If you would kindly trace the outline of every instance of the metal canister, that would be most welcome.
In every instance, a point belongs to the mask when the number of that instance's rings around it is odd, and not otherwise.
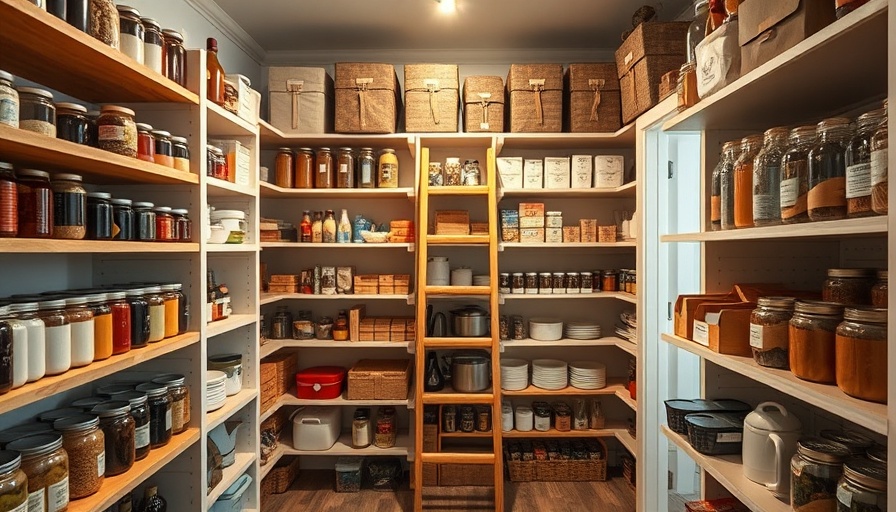
[[[539,281],[538,294],[551,294],[553,291],[553,285],[552,274],[547,272],[539,273]]]
[[[566,275],[566,293],[571,294],[576,294],[580,293],[580,274],[577,272],[567,272]]]
[[[580,273],[580,293],[592,293],[593,289],[593,281],[594,281],[592,272],[585,271]]]

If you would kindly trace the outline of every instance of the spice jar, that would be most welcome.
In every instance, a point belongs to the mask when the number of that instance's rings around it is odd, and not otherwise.
[[[113,236],[113,208],[111,202],[111,194],[103,192],[92,192],[87,194],[87,207],[86,238],[92,240],[111,240]]]
[[[877,281],[871,289],[871,306],[878,308],[886,308],[888,304],[888,270],[879,270],[877,273]]]
[[[332,340],[333,338],[332,332],[333,326],[333,318],[326,316],[322,316],[315,326],[315,335],[316,339],[321,340]]]
[[[95,328],[94,318],[86,297],[72,297],[65,300],[65,312],[69,319],[71,330],[71,366],[76,368],[88,365],[94,360]]]
[[[164,285],[163,288],[167,293],[172,293],[177,294],[178,300],[178,315],[178,334],[182,334],[186,332],[189,326],[189,306],[188,301],[183,291],[183,285],[180,283],[171,283],[173,284]]]
[[[0,70],[0,124],[4,124],[15,128],[19,128],[19,96],[17,91],[14,86],[14,78],[10,73]]]
[[[539,288],[539,284],[538,273],[534,272],[526,272],[524,275],[524,294],[538,294]]]
[[[18,233],[18,197],[15,173],[11,164],[4,162],[0,162],[0,237],[15,237]]]
[[[186,138],[178,136],[171,136],[172,146],[172,152],[174,160],[174,168],[180,171],[190,173],[190,155],[188,142]]]
[[[154,140],[155,146],[153,161],[157,164],[172,168],[174,168],[174,164],[173,147],[170,133],[162,130],[152,130],[151,134]]]
[[[872,208],[874,212],[880,215],[887,215],[888,209],[888,116],[884,115],[880,125],[871,137],[870,148],[871,154],[870,161]],[[888,103],[884,100],[884,109],[886,112]]]
[[[284,147],[279,149],[275,159],[275,185],[284,188],[294,188],[294,160],[292,151],[289,147]]]
[[[106,476],[114,476],[128,471],[133,465],[136,459],[135,438],[135,422],[130,413],[130,403],[126,401],[114,400],[97,405],[92,412],[99,416],[100,426],[104,435],[106,459]]]
[[[125,294],[129,306],[130,316],[130,348],[141,348],[146,346],[149,341],[150,333],[150,321],[149,304],[145,296],[146,290],[139,288],[126,291]]]
[[[476,421],[476,414],[473,406],[460,406],[460,415],[459,430],[462,432],[469,433],[475,431]]]
[[[754,159],[762,147],[763,135],[752,135],[741,140],[740,153],[734,165],[733,174],[734,193],[733,198],[735,228],[753,227],[752,191],[753,171]]]
[[[347,314],[345,310],[340,310],[332,330],[332,336],[334,341],[348,341],[349,337],[349,330]]]
[[[836,329],[836,385],[845,393],[856,398],[883,403],[887,403],[887,381],[888,375],[887,352],[887,310],[879,308],[855,308],[847,307],[844,311],[844,320]]]
[[[351,148],[343,147],[337,151],[336,168],[336,188],[355,188],[355,167],[354,156]]]
[[[139,64],[144,64],[144,37],[145,31],[139,13],[135,8],[123,5],[117,5],[119,17],[119,36],[120,51],[131,58]]]
[[[580,276],[578,272],[567,272],[566,275],[566,294],[576,294],[580,293],[581,287],[579,278]]]
[[[788,335],[790,322],[794,308],[794,297],[759,297],[758,302],[758,307],[752,311],[750,318],[750,344],[754,359],[760,366],[783,369],[789,369],[789,348]]]
[[[791,483],[790,488],[791,504],[794,510],[800,510],[804,508],[821,512],[836,512],[836,492],[839,480],[843,471],[843,462],[849,455],[849,450],[841,444],[820,438],[808,438],[799,440],[797,444],[797,452],[791,460]]]
[[[875,282],[875,271],[871,269],[828,269],[827,276],[822,289],[822,296],[824,301],[848,305],[866,305],[871,304],[871,290]]]
[[[789,324],[789,362],[792,373],[797,377],[809,381],[830,384],[834,384],[836,380],[835,371],[835,335],[837,327],[842,320],[843,306],[839,304],[814,301],[795,301],[794,312]]]
[[[80,240],[86,236],[86,201],[87,193],[82,184],[82,176],[75,174],[55,174],[51,183],[53,191],[54,218],[53,237],[61,239],[71,239]]]
[[[113,222],[116,229],[113,229],[113,240],[135,240],[135,213],[132,207],[132,201],[129,199],[122,199],[114,198],[110,201],[113,208]]]
[[[174,219],[171,213],[172,208],[161,206],[153,208],[153,212],[155,213],[156,225],[156,232],[155,241],[168,242],[176,241]]]
[[[150,444],[150,418],[149,409],[147,405],[147,394],[142,391],[137,391],[130,389],[128,390],[114,394],[112,398],[117,401],[127,401],[129,405],[129,412],[134,421],[135,428],[134,432],[135,454],[135,461],[143,460],[151,451]]]
[[[358,160],[358,174],[357,179],[359,188],[375,188],[377,181],[377,171],[378,163],[373,153],[372,148],[366,147],[360,149]]]
[[[16,316],[16,323],[21,322],[27,330],[27,382],[33,382],[42,378],[46,373],[46,360],[45,325],[43,321],[38,315],[38,302],[33,302],[13,304],[10,307],[10,313]]]
[[[334,188],[333,165],[334,165],[333,158],[329,148],[323,147],[318,149],[315,156],[314,188]]]
[[[111,310],[113,330],[113,355],[122,354],[128,352],[131,348],[131,312],[129,303],[125,299],[126,295],[125,292],[111,292],[106,295],[108,299],[108,304]]]
[[[697,83],[696,62],[688,62],[681,65],[678,76],[676,89],[677,95],[677,110],[680,112],[696,104],[699,99],[697,91]]]
[[[456,407],[452,405],[444,405],[442,408],[442,431],[446,433],[452,433],[457,431],[456,418]]]
[[[149,315],[149,335],[148,342],[153,343],[160,341],[165,338],[165,310],[164,297],[161,287],[155,286],[144,289],[144,297],[148,305]]]
[[[107,295],[101,293],[87,296],[87,303],[93,316],[94,326],[93,352],[95,361],[104,360],[111,356],[113,351],[113,335],[112,316],[111,309],[107,303]]]
[[[857,118],[858,129],[846,146],[845,155],[846,196],[847,216],[851,218],[871,216],[876,214],[872,209],[871,184],[871,138],[887,114],[886,110],[880,109],[864,113]]]
[[[6,510],[13,512],[23,512],[27,511],[27,505],[29,496],[27,475],[21,470],[21,454],[13,451],[0,451],[0,502]]]
[[[98,148],[125,156],[137,158],[137,131],[134,119],[135,114],[133,110],[123,107],[111,105],[106,105],[101,108],[101,114],[97,121],[98,129]]]
[[[580,272],[580,293],[592,293],[593,289],[594,276],[592,272],[587,272]]]
[[[525,278],[523,273],[519,272],[511,273],[511,294],[525,294]]]
[[[566,402],[557,402],[553,404],[554,418],[554,426],[555,430],[562,432],[570,431],[572,428],[572,410]]]
[[[511,316],[512,336],[513,340],[521,340],[526,339],[526,325],[527,325],[522,316],[518,315]]]
[[[209,145],[209,150],[212,154],[213,162],[213,167],[211,168],[212,174],[209,175],[213,177],[222,180],[229,180],[230,172],[229,165],[224,153],[223,149]]]
[[[63,511],[67,509],[69,502],[69,459],[66,451],[62,448],[63,440],[62,435],[54,432],[26,437],[12,442],[5,446],[7,450],[19,452],[21,456],[21,469],[27,477],[28,493],[28,502],[32,504],[37,503],[42,506],[36,510],[52,510]]]
[[[817,124],[818,139],[809,153],[809,179],[808,210],[810,219],[814,221],[832,220],[845,218],[847,213],[846,194],[846,171],[845,150],[851,135],[849,120],[845,118],[829,118]]]
[[[357,408],[354,413],[352,425],[352,447],[358,449],[365,448],[371,445],[371,433],[370,408]]]
[[[167,385],[150,382],[138,385],[136,390],[145,392],[147,395],[147,401],[150,417],[150,445],[153,450],[169,444],[172,434],[173,419],[172,410],[172,401],[167,389]]]
[[[545,402],[533,402],[532,407],[534,414],[534,429],[537,431],[545,432],[550,430],[551,426],[551,419],[552,411],[550,405]]]
[[[791,130],[788,141],[788,148],[782,157],[781,164],[781,182],[780,187],[781,219],[784,224],[800,223],[809,221],[808,206],[808,192],[809,188],[808,171],[808,164],[809,152],[816,142],[817,138],[816,126],[800,126]]]
[[[21,169],[16,172],[18,177],[17,188],[18,218],[18,236],[24,238],[48,238],[52,236],[54,223],[53,214],[53,195],[49,180],[49,174],[43,171],[28,169]]]
[[[165,28],[162,32],[164,45],[163,52],[163,63],[164,73],[166,77],[185,88],[186,86],[186,53],[183,36],[175,30]]]
[[[481,406],[476,408],[476,431],[481,432],[487,432],[491,431],[492,427],[491,416],[491,410],[489,406]]]
[[[51,300],[39,303],[39,315],[45,325],[46,369],[46,375],[56,375],[66,372],[71,368],[72,346],[72,332],[68,316],[65,311],[65,300]]]
[[[57,111],[56,116],[56,136],[60,139],[66,140],[78,144],[87,145],[89,141],[89,124],[86,107],[73,103],[57,103],[56,106]]]
[[[18,127],[21,129],[42,134],[51,137],[56,137],[56,110],[53,101],[53,94],[47,90],[31,87],[18,87],[19,101]]]
[[[397,430],[396,421],[397,423],[395,408],[391,406],[386,406],[378,408],[376,423],[376,427],[374,439],[374,445],[380,448],[390,448],[395,445]]]
[[[156,214],[153,212],[154,204],[149,202],[133,202],[133,206],[135,218],[135,222],[134,239],[140,241],[156,241]]]
[[[163,41],[161,31],[161,27],[157,21],[151,18],[141,16],[140,20],[144,29],[144,59],[143,63],[149,68],[159,74],[163,74]]]
[[[459,158],[450,157],[446,158],[445,167],[445,186],[460,186],[462,183],[462,167]]]
[[[566,277],[565,273],[561,272],[557,272],[552,274],[552,294],[566,294]]]
[[[152,126],[145,123],[135,123],[137,131],[137,158],[144,161],[153,162],[155,161],[155,141],[152,134]]]
[[[120,49],[120,21],[116,6],[112,0],[89,0],[89,18],[87,26],[89,34],[96,39],[109,46],[116,49]]]
[[[278,311],[274,314],[270,334],[271,339],[289,339],[291,335],[290,325],[291,327],[293,320],[292,314],[288,310],[288,306],[278,306]]]
[[[780,203],[781,159],[785,151],[789,132],[786,127],[777,127],[765,131],[763,145],[754,160],[752,182],[752,203],[753,225],[760,226],[780,224],[781,220]]]
[[[98,491],[103,483],[105,471],[105,441],[103,432],[99,428],[99,419],[96,415],[84,414],[54,421],[54,429],[62,433],[62,445],[69,459],[69,493],[70,499],[79,499],[92,495]]]
[[[309,148],[299,148],[293,156],[293,176],[292,180],[294,188],[314,188],[315,168],[315,156],[313,151]]]
[[[186,430],[190,422],[190,408],[191,406],[189,388],[185,385],[185,376],[180,374],[166,374],[155,377],[151,382],[167,386],[169,397],[171,401],[172,418],[171,423],[172,435],[180,434]]]
[[[88,124],[88,145],[95,148],[98,147],[98,127],[97,122],[101,112],[92,110],[87,112]]]
[[[511,294],[511,273],[499,273],[499,293],[506,294]]]
[[[177,284],[161,285],[161,290],[164,303],[164,316],[165,320],[164,329],[164,337],[169,338],[177,335],[179,331],[179,301],[182,294],[177,291]]]
[[[377,186],[380,188],[397,188],[399,179],[399,162],[394,149],[383,149],[379,157],[377,176]]]
[[[847,460],[844,465],[843,475],[839,481],[836,493],[838,504],[838,510],[880,512],[887,510],[887,467],[886,463],[867,459],[863,457],[854,457]]]

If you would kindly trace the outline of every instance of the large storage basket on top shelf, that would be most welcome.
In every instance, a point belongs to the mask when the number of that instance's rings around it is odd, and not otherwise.
[[[566,88],[565,117],[568,131],[575,133],[602,132],[615,132],[621,128],[621,102],[618,77],[615,63],[576,63],[570,64],[564,76]]]
[[[499,76],[469,76],[464,81],[463,92],[464,112],[464,131],[468,133],[487,132],[495,132],[499,133],[504,131],[505,107],[505,100],[504,79]]]
[[[397,129],[397,123],[401,109],[401,92],[394,66],[389,64],[367,63],[343,63],[335,63],[335,101],[336,105],[335,128],[336,133],[394,133]]]
[[[458,132],[459,86],[458,69],[456,65],[444,64],[408,64],[404,66],[405,108],[405,132]]]
[[[508,92],[509,104],[510,131],[515,133],[526,132],[561,132],[563,115],[563,72],[561,64],[511,64],[506,86]]]
[[[286,134],[318,134],[333,132],[334,102],[334,82],[324,68],[306,67],[270,67],[268,81],[270,117],[271,124]]]

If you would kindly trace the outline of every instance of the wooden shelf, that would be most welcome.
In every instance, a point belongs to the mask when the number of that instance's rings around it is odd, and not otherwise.
[[[492,404],[493,400],[493,392],[491,387],[483,392],[477,393],[460,393],[453,390],[450,385],[446,385],[444,390],[437,392],[423,392],[423,404],[439,404],[444,405],[455,404]]]
[[[488,286],[425,286],[424,290],[428,298],[432,298],[434,296],[479,296],[488,297],[491,292],[491,288]]]
[[[9,411],[41,400],[73,388],[87,384],[112,374],[192,345],[200,340],[200,335],[196,332],[189,332],[154,343],[150,343],[146,347],[132,350],[124,354],[112,356],[106,360],[94,362],[87,366],[70,370],[62,374],[43,378],[39,380],[25,385],[0,396],[0,410]]]
[[[504,350],[521,347],[536,347],[541,348],[564,347],[587,347],[610,346],[619,346],[622,344],[636,346],[620,338],[614,337],[603,337],[593,340],[562,339],[555,341],[544,341],[534,340],[530,338],[522,340],[506,340],[502,341]]]
[[[207,253],[248,253],[257,252],[260,247],[256,244],[248,243],[234,244],[227,243],[223,244],[206,244],[205,246]]]
[[[234,396],[227,397],[223,406],[215,411],[208,412],[205,416],[206,430],[210,431],[222,423],[229,420],[233,415],[244,407],[257,397],[258,393],[256,389],[247,389],[242,390]]]
[[[471,432],[441,432],[438,434],[440,438],[493,438],[493,432],[490,430],[486,432],[475,431]]]
[[[526,389],[516,391],[510,390],[501,390],[502,396],[582,396],[605,395],[616,395],[621,397],[619,393],[624,392],[626,397],[628,397],[628,391],[622,378],[607,378],[607,386],[599,389],[581,389],[569,386],[559,390],[548,390],[539,388],[533,385],[529,385]]]
[[[400,300],[405,301],[409,304],[413,304],[413,294],[405,295],[392,295],[378,294],[374,295],[362,294],[343,294],[331,295],[309,294],[280,294],[262,293],[260,297],[260,305],[264,305],[285,300],[343,300],[360,302],[374,300]]]
[[[321,189],[301,189],[297,188],[291,189],[284,188],[265,182],[260,182],[260,196],[273,199],[280,198],[300,198],[309,199],[313,198],[330,199],[393,199],[400,198],[414,200],[414,188],[387,188]]]
[[[405,406],[413,409],[414,393],[413,389],[409,390],[407,399],[385,400],[347,400],[345,392],[340,398],[323,400],[319,399],[306,399],[296,398],[295,389],[292,389],[285,394],[275,403],[274,407],[311,405],[316,406]]]
[[[227,197],[225,198],[256,197],[258,193],[255,188],[247,185],[240,185],[229,181],[207,176],[206,182],[208,190],[208,197],[213,198]]]
[[[228,318],[207,324],[206,331],[206,337],[209,338],[235,330],[245,326],[250,325],[258,321],[258,315],[252,314],[231,314]]]
[[[413,439],[409,436],[407,431],[400,432],[396,437],[395,446],[390,448],[378,448],[372,444],[368,447],[360,449],[351,448],[351,433],[343,433],[333,447],[327,450],[317,451],[297,450],[292,447],[292,440],[291,429],[285,429],[281,437],[278,448],[278,458],[283,455],[336,456],[350,455],[363,456],[406,456],[413,453]],[[276,462],[272,460],[268,465]]]
[[[580,133],[509,133],[497,134],[497,149],[496,153],[500,156],[505,150],[546,150],[550,149],[563,150],[583,149],[588,150],[601,150],[617,148],[623,149],[633,147],[635,143],[635,124],[631,123],[614,132]]]
[[[176,457],[185,451],[200,439],[200,430],[197,426],[172,437],[170,442],[161,448],[153,449],[145,459],[136,462],[131,469],[120,475],[105,478],[99,492],[86,498],[71,501],[68,506],[68,512],[93,512],[106,510],[111,507],[125,495],[133,490],[154,475]]]
[[[788,225],[770,226],[718,231],[665,235],[661,237],[661,242],[716,242],[788,239],[814,239],[819,238],[838,239],[846,237],[886,235],[888,231],[888,218],[884,216],[805,223]]]
[[[421,453],[421,459],[424,463],[451,464],[467,464],[490,465],[494,465],[496,460],[496,455],[490,451],[478,453],[466,451],[468,452],[439,452]]]
[[[633,241],[622,241],[624,242],[602,243],[510,243],[504,242],[499,244],[499,251],[523,249],[555,249],[559,248],[563,249],[600,248],[616,249],[627,248],[637,248],[637,243]]]
[[[415,134],[415,137],[419,137],[421,147],[427,148],[454,149],[477,149],[484,150],[492,147],[494,139],[494,134],[488,133],[453,133],[431,133]]]
[[[663,126],[663,130],[737,129],[766,129],[773,126],[813,120],[825,113],[832,113],[876,97],[884,97],[887,92],[887,66],[882,54],[875,63],[856,57],[856,52],[872,48],[888,48],[888,0],[872,0],[865,5],[821,30],[719,91],[669,120]],[[831,73],[831,65],[838,62],[837,73]]]
[[[121,52],[106,45],[28,2],[17,0],[0,0],[0,14],[4,27],[0,34],[0,69],[91,103],[167,102],[199,104],[198,96],[128,57]]]
[[[435,186],[427,188],[427,193],[431,196],[487,196],[489,192],[489,187],[485,185],[479,186]]]
[[[207,502],[210,509],[218,498],[234,483],[245,473],[252,467],[255,462],[255,453],[247,453],[237,452],[235,455],[235,460],[233,464],[223,469],[222,479],[208,494]]]
[[[639,450],[637,441],[629,432],[627,428],[616,431],[616,438],[626,449],[631,455],[637,459],[639,456]]]
[[[5,160],[23,166],[30,166],[49,171],[74,172],[83,175],[86,183],[97,184],[120,184],[124,183],[194,185],[200,183],[197,175],[177,170],[164,166],[51,137],[45,135],[0,124],[0,152]],[[16,0],[0,0],[0,19],[7,2]],[[9,31],[4,30],[0,38],[2,42]],[[3,54],[7,54],[7,47],[3,45],[4,49]],[[0,54],[0,62],[5,57]]]
[[[199,253],[199,243],[177,243],[155,242],[76,240],[11,238],[0,238],[0,252],[7,253],[55,253],[59,254],[90,253],[104,254],[113,253],[123,254],[132,253]]]
[[[620,431],[627,432],[625,427],[620,423],[612,423],[603,429],[593,429],[561,431],[552,428],[548,431],[539,431],[535,430],[529,431],[522,431],[514,430],[502,432],[502,437],[507,439],[518,438],[579,438],[602,437],[616,437]]]
[[[780,370],[758,366],[752,357],[733,356],[718,354],[695,342],[674,335],[662,334],[662,340],[703,358],[713,363],[836,415],[879,434],[887,435],[887,405],[856,399],[845,394],[835,385],[818,384],[798,379],[788,370]]]
[[[209,138],[234,137],[254,137],[259,129],[240,117],[210,101],[206,101],[207,117],[207,131]],[[250,144],[254,147],[254,141]]]
[[[410,253],[415,251],[415,243],[309,243],[287,242],[261,242],[259,246],[263,249],[275,249],[279,248],[290,249],[315,249],[338,250],[365,250],[388,249],[403,249]]]
[[[637,304],[637,296],[623,292],[593,292],[595,293],[565,294],[502,294],[500,299],[504,301],[521,300],[580,300],[603,299],[614,299]]]
[[[688,442],[686,437],[670,430],[666,425],[662,425],[661,430],[664,435],[708,473],[719,483],[753,512],[791,512],[790,504],[777,499],[766,487],[750,480],[744,476],[741,455],[708,456],[697,452]]]
[[[487,247],[490,242],[490,237],[487,235],[426,235],[426,244],[431,245],[467,246],[476,245]]]
[[[361,147],[370,147],[376,150],[386,148],[393,148],[397,150],[414,145],[416,139],[414,135],[408,134],[310,134],[288,135],[266,121],[259,120],[259,130],[262,149],[275,150],[281,147],[289,147],[308,146],[313,148],[322,147],[338,147],[342,146]]]
[[[569,199],[592,198],[635,198],[637,190],[637,182],[631,182],[622,186],[614,188],[567,189],[545,189],[541,188],[523,189],[500,189],[498,192],[499,199],[512,197],[521,198],[531,197],[544,198],[558,198]]]

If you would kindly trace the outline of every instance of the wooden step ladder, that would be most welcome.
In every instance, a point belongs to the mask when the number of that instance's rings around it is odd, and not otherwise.
[[[498,244],[499,230],[496,164],[494,147],[488,148],[483,186],[441,187],[428,188],[429,149],[421,146],[419,178],[417,261],[417,337],[415,354],[417,372],[416,387],[414,471],[415,511],[424,510],[423,464],[477,464],[493,466],[494,484],[494,508],[499,512],[504,510],[504,486],[501,416],[500,375],[499,301],[498,288]],[[492,413],[492,452],[451,453],[447,452],[424,452],[423,441],[425,405],[445,405],[450,404],[475,404],[490,405]],[[453,393],[447,383],[445,391],[434,393],[424,392],[426,355],[429,350],[476,349],[487,349],[491,352],[492,388],[484,393]],[[429,246],[459,245],[488,246],[489,275],[491,286],[449,287],[426,286]],[[473,338],[427,338],[427,305],[431,297],[467,297],[489,301],[491,337]],[[430,196],[480,197],[487,199],[489,236],[441,236],[428,234]],[[444,198],[447,210],[449,203]]]

